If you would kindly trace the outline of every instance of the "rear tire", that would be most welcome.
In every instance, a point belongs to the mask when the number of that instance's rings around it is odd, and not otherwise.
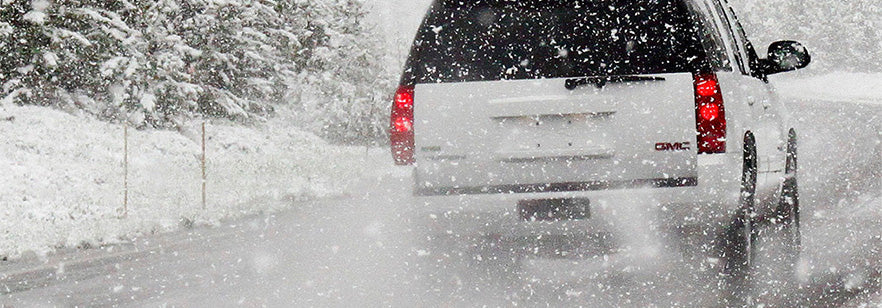
[[[787,146],[785,172],[785,178],[782,184],[781,193],[775,219],[780,229],[785,236],[786,254],[783,259],[788,270],[791,280],[796,281],[796,266],[800,260],[801,248],[800,211],[798,183],[797,179],[798,169],[797,135],[794,129],[790,129]]]
[[[743,162],[740,201],[740,206],[723,235],[722,256],[725,261],[724,275],[727,286],[727,306],[741,306],[750,305],[751,301],[751,271],[756,256],[754,246],[757,236],[755,220],[755,208],[757,176],[757,154],[755,137],[752,132],[747,132],[744,137]]]
[[[791,296],[799,286],[797,272],[799,262],[800,246],[798,187],[796,172],[796,137],[795,130],[790,130],[786,152],[785,175],[781,184],[777,203],[772,203],[773,211],[763,218],[758,218],[756,225],[758,237],[754,245],[755,255],[754,263],[752,267],[749,298],[754,298],[752,305],[785,306],[791,305],[793,300]]]
[[[724,276],[727,288],[725,292],[727,306],[741,307],[757,305],[761,302],[775,305],[787,302],[786,294],[797,281],[797,266],[800,260],[801,244],[799,195],[797,177],[797,140],[795,130],[791,129],[789,135],[786,155],[785,178],[781,185],[780,197],[774,211],[764,218],[757,215],[755,208],[757,167],[755,137],[749,132],[745,135],[744,146],[744,154],[740,206],[723,236],[722,254],[725,260]]]
[[[778,217],[781,222],[782,227],[790,231],[791,239],[791,243],[796,250],[795,252],[798,258],[801,248],[800,212],[798,183],[798,167],[797,136],[795,130],[791,129],[789,133],[785,171],[785,179],[782,185],[782,189],[781,196],[778,208]]]

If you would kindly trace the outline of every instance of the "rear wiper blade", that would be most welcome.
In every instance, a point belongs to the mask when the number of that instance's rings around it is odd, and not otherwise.
[[[662,77],[646,76],[616,76],[594,77],[574,78],[566,80],[565,85],[566,89],[573,90],[581,86],[588,85],[592,85],[599,89],[610,83],[638,82],[655,81],[665,81],[666,79]]]

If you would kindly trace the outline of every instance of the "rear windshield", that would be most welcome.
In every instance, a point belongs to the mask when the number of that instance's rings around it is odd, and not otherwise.
[[[527,79],[691,72],[720,66],[721,61],[709,58],[705,50],[718,50],[697,19],[681,0],[438,0],[424,21],[417,35],[402,81],[409,84],[478,81],[508,79]]]

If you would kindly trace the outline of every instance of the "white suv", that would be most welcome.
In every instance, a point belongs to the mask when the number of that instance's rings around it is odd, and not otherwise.
[[[770,45],[767,59],[759,59],[729,5],[722,0],[669,0],[653,1],[615,0],[436,0],[416,36],[391,112],[391,145],[396,164],[413,166],[417,207],[448,216],[465,213],[487,220],[485,232],[504,234],[540,230],[596,230],[628,219],[633,211],[620,211],[624,202],[646,204],[645,211],[674,226],[718,226],[727,231],[720,238],[730,270],[737,271],[750,264],[756,224],[786,224],[798,248],[798,208],[796,188],[796,138],[766,76],[805,67],[811,59],[801,44],[787,40]]]

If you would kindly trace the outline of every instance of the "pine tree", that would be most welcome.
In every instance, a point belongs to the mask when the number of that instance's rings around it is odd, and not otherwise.
[[[35,95],[36,91],[25,85],[43,85],[47,83],[45,76],[46,71],[42,57],[49,49],[50,40],[44,33],[45,13],[34,10],[31,1],[23,0],[4,1],[4,5],[0,7],[0,33],[4,38],[0,46],[0,55],[4,55],[0,65],[0,78],[2,78],[3,90],[1,98],[15,93],[22,97],[16,97],[19,101]]]
[[[173,127],[177,118],[201,115],[251,121],[276,115],[280,106],[306,128],[337,142],[379,141],[386,132],[383,111],[387,104],[392,76],[382,65],[382,44],[363,22],[365,11],[361,2],[353,0],[235,0],[225,1],[189,0],[70,0],[51,3],[46,0],[12,0],[11,5],[0,7],[0,51],[5,55],[0,64],[0,75],[3,79],[2,97],[14,96],[17,103],[79,108],[104,118],[130,121],[142,126]]]

